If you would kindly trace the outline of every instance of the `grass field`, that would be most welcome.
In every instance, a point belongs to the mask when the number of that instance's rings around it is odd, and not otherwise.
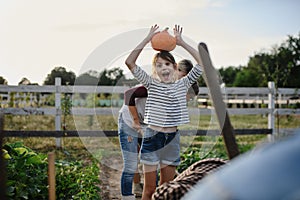
[[[75,138],[62,138],[64,153],[66,155],[57,155],[59,156],[63,156],[79,158],[83,156],[89,156],[90,152],[96,149],[100,157],[107,150],[111,150],[115,152],[119,151],[118,137],[112,138],[89,138],[85,139]],[[32,115],[26,116],[17,116],[5,115],[4,130],[55,130],[55,126],[54,117],[50,116],[36,116]],[[66,130],[117,130],[117,121],[116,117],[110,116],[99,116],[95,117],[91,116],[67,116],[66,121]],[[267,117],[259,115],[245,115],[241,116],[230,116],[231,122],[234,128],[239,129],[267,128]],[[29,146],[30,148],[44,152],[55,150],[55,138],[30,138],[16,137],[14,138],[5,138],[3,142],[23,141],[25,145]],[[208,116],[191,116],[191,124],[180,127],[182,129],[212,129],[216,128],[215,120]],[[276,119],[276,125],[280,128],[297,128],[300,124],[300,116],[292,115],[287,116],[282,116]],[[207,143],[216,142],[217,138],[210,139],[203,137],[198,137],[188,136],[186,137],[182,137],[182,144],[183,148],[193,145],[199,146]],[[266,138],[266,135],[258,135],[254,136],[249,135],[245,136],[236,136],[238,144],[249,144],[254,145]],[[92,145],[90,147],[86,145]]]
[[[18,116],[6,115],[5,117],[4,130],[55,130],[55,126],[54,117],[52,116],[31,115],[25,116]],[[117,116],[99,116],[66,116],[66,129],[69,130],[117,130]],[[231,115],[230,118],[232,124],[235,129],[246,129],[263,128],[267,128],[268,120],[267,116],[259,115]],[[191,121],[188,125],[182,126],[182,129],[207,129],[212,122],[210,122],[217,119],[206,115],[199,116],[191,116],[190,119]],[[300,115],[283,115],[276,118],[276,127],[283,128],[296,128],[300,126]]]
[[[99,186],[100,190],[106,194],[105,189],[108,183],[116,188],[109,187],[109,191],[116,191],[119,195],[119,187],[116,183],[110,182],[116,179],[108,177],[109,181],[105,180],[100,174],[109,174],[105,166],[117,171],[113,171],[114,175],[119,177],[123,162],[122,160],[118,137],[69,137],[61,138],[62,144],[62,148],[56,148],[56,138],[50,137],[5,137],[3,143],[23,142],[23,144],[37,152],[44,153],[55,152],[56,160],[63,160],[72,162],[83,161],[85,168],[89,168],[94,161],[98,162],[100,167],[99,178],[101,183]],[[226,149],[221,135],[215,136],[181,136],[181,163],[177,168],[178,172],[181,172],[195,162],[202,159],[215,157],[216,158],[228,159]],[[41,130],[55,130],[55,121],[54,117],[46,116],[13,116],[5,115],[4,130],[24,130],[28,131]],[[117,130],[117,121],[116,117],[110,116],[85,117],[81,116],[66,116],[66,130]],[[267,128],[267,116],[249,115],[247,116],[231,116],[231,121],[234,128],[239,129]],[[267,135],[247,135],[241,136],[237,135],[236,138],[240,152],[244,153],[267,141]],[[199,129],[208,130],[217,128],[215,119],[208,116],[191,116],[191,124],[180,127],[180,129],[191,130]],[[281,116],[277,121],[276,125],[282,128],[297,128],[300,124],[300,116]]]

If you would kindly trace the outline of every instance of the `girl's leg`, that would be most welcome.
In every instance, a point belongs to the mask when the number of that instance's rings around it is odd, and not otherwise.
[[[141,177],[139,173],[140,172],[136,172],[134,175],[133,182],[133,192],[136,197],[141,197],[143,192],[143,186],[141,182]]]
[[[171,133],[165,133],[164,135],[166,139],[163,150],[161,156],[162,163],[161,164],[161,170],[160,185],[166,182],[173,180],[175,176],[176,172],[176,166],[180,164],[180,134],[177,130],[177,132]]]
[[[141,181],[141,175],[139,169],[139,162],[138,160],[138,165],[136,173],[134,174],[133,183],[133,192],[136,197],[142,197],[143,189],[143,185]],[[138,149],[138,153],[140,150],[140,146],[142,141],[141,138],[138,138],[138,144],[139,142]]]
[[[133,181],[136,185],[137,184],[141,182],[141,177],[139,173],[139,172],[138,168],[136,172],[134,175]],[[141,151],[140,150],[139,144],[137,147],[137,152]]]
[[[157,165],[148,165],[144,164],[144,186],[143,191],[142,200],[151,200],[151,197],[152,195],[155,191],[156,187],[157,169]]]
[[[161,185],[166,182],[173,180],[175,176],[176,171],[176,167],[174,166],[169,165],[161,164],[160,177],[160,185]]]
[[[134,175],[133,180],[133,181],[135,184],[140,183],[140,179],[141,179],[139,172],[138,173],[138,169]]]

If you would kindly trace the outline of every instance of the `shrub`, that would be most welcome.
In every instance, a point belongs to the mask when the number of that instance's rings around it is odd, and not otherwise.
[[[219,137],[213,147],[207,154],[203,155],[201,153],[201,147],[199,146],[193,146],[188,148],[185,152],[181,154],[181,163],[177,168],[178,172],[180,173],[182,172],[194,163],[200,160],[208,158],[220,158],[225,160],[229,160],[227,153],[225,145],[223,140],[222,137]],[[246,152],[249,151],[255,147],[255,145],[252,140],[252,143],[238,143],[238,147],[241,155],[242,154]],[[249,137],[252,138],[256,141],[266,136],[253,136]],[[204,140],[203,139],[203,137],[199,137],[194,140],[200,141]],[[243,140],[242,139],[242,138],[238,136],[237,141]],[[246,141],[251,141],[248,136]]]
[[[100,199],[99,192],[100,190],[98,186],[97,186],[100,182],[98,175],[99,175],[99,169],[96,162],[94,162],[90,165],[84,166],[82,162],[77,162],[79,161],[74,162],[58,161],[56,164],[56,171],[57,169],[56,178],[56,189],[57,199],[88,199],[95,200]]]
[[[24,146],[22,142],[17,142],[9,144],[5,144],[2,151],[7,162],[6,170],[7,172],[7,199],[48,199],[48,167],[47,156],[41,153],[37,153],[25,146]],[[57,199],[89,199],[96,200],[100,199],[99,193],[100,189],[98,186],[100,182],[98,175],[99,173],[99,168],[95,160],[85,166],[82,162],[74,161],[57,160],[55,164],[56,170],[56,195]]]
[[[7,168],[7,195],[9,199],[48,199],[47,164],[47,159],[46,155],[42,154],[38,154],[34,152],[29,148],[25,147],[20,141],[15,143],[9,144],[4,145],[3,149],[7,163],[6,170]]]

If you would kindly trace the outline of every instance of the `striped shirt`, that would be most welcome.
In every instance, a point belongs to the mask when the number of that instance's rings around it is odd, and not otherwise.
[[[189,118],[188,114],[187,105],[186,95],[188,90],[191,86],[198,78],[202,73],[202,71],[199,65],[196,65],[188,74],[188,75],[180,79],[173,83],[162,83],[148,75],[143,69],[137,66],[132,70],[132,73],[136,79],[146,87],[148,91],[148,97],[146,102],[144,122],[149,125],[152,125],[162,127],[172,127],[181,125],[189,122]]]

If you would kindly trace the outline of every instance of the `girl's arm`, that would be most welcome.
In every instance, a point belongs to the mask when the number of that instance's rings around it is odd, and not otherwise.
[[[136,106],[128,106],[129,110],[130,113],[133,119],[133,121],[132,128],[136,130],[138,133],[141,129],[141,127],[139,117]]]
[[[198,64],[202,67],[203,67],[203,63],[197,50],[195,49],[187,43],[182,39],[182,32],[183,28],[178,25],[175,25],[174,29],[172,30],[174,30],[174,34],[176,39],[176,43],[177,45],[182,47],[191,54]]]
[[[149,33],[146,37],[130,54],[127,58],[125,62],[125,63],[130,70],[132,71],[136,65],[136,61],[141,52],[146,45],[150,42],[152,38],[157,32],[156,32],[159,27],[158,25],[153,25],[155,26],[152,26]]]
[[[130,106],[135,106],[135,98],[141,98],[146,97],[148,96],[147,89],[143,86],[139,86],[137,87],[131,88],[125,91],[124,95],[124,99],[125,105]]]
[[[136,106],[135,105],[135,98],[144,98],[148,96],[147,90],[144,86],[140,86],[138,87],[132,88],[126,91],[125,92],[124,97],[125,101],[125,105],[128,105],[129,111],[133,119],[133,123],[132,126],[138,133],[142,134],[142,130],[141,128],[140,121]]]

